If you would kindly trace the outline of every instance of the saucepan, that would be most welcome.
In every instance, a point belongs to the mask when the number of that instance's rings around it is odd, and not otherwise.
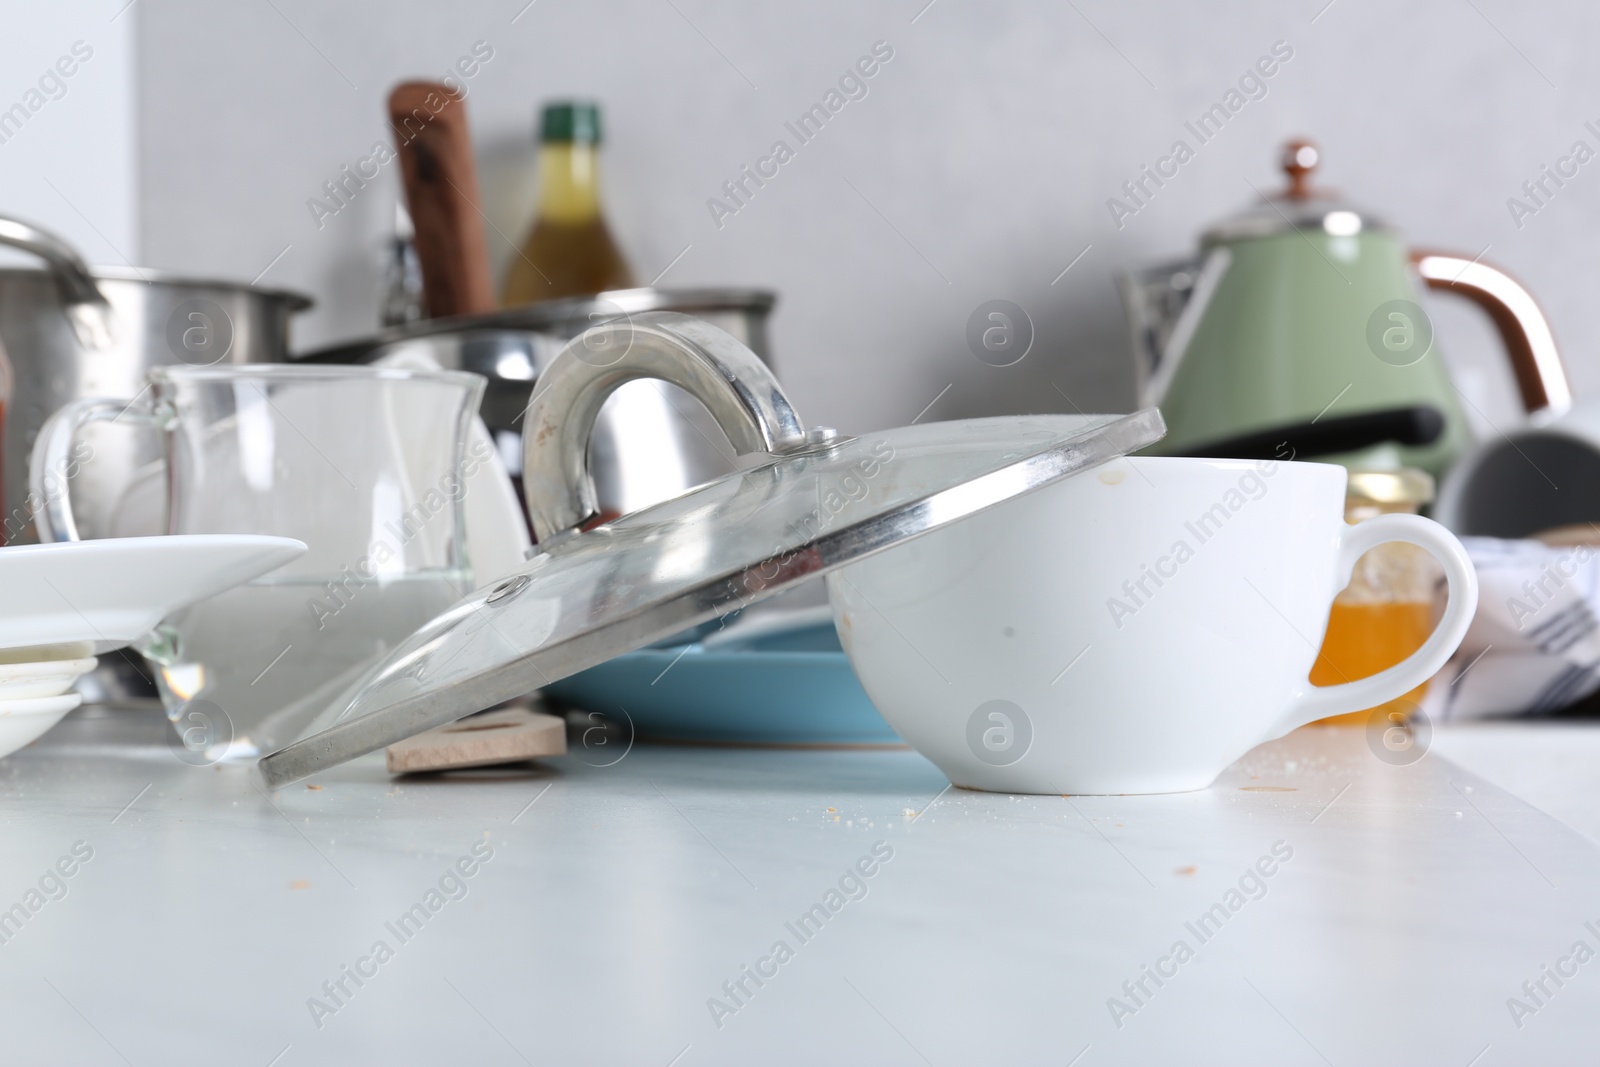
[[[290,317],[311,305],[310,299],[295,293],[227,281],[183,278],[138,268],[91,268],[63,239],[35,225],[0,216],[0,242],[40,257],[43,268],[0,269],[0,341],[14,371],[13,391],[3,430],[3,540],[13,543],[35,541],[28,487],[28,461],[36,436],[49,415],[70,401],[89,396],[134,396],[143,386],[146,372],[157,366],[282,361],[288,353]],[[140,467],[160,456],[155,442],[121,425],[99,424],[81,439],[82,459],[72,478],[80,529],[85,538],[107,535],[110,517],[103,508]]]
[[[768,318],[776,296],[763,290],[714,288],[674,290],[639,288],[543,302],[486,314],[432,319],[390,329],[369,338],[298,354],[294,359],[320,363],[368,363],[399,354],[424,356],[445,369],[476,372],[488,380],[481,414],[519,479],[523,414],[538,379],[567,343],[595,325],[661,312],[686,313],[713,325],[768,361]],[[722,430],[700,402],[674,385],[652,379],[626,383],[613,393],[595,423],[589,454],[602,516],[613,517],[649,506],[734,469],[734,454]],[[626,357],[626,341],[594,339],[594,346],[581,349],[586,364],[603,370]]]

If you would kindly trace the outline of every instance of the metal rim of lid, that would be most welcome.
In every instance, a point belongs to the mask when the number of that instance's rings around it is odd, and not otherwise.
[[[148,287],[162,287],[211,290],[225,298],[236,295],[282,302],[290,312],[298,312],[315,306],[313,298],[297,291],[220,278],[208,278],[147,268],[108,266],[90,266],[90,273],[95,280],[132,283]],[[48,268],[18,266],[0,269],[0,279],[37,276],[54,277]]]
[[[237,382],[255,380],[271,384],[404,382],[447,383],[474,389],[483,382],[484,376],[474,372],[442,369],[423,370],[406,367],[375,366],[368,364],[309,364],[293,362],[236,363],[226,363],[202,365],[166,364],[151,367],[146,373],[148,377],[176,383]]]
[[[342,342],[309,351],[292,352],[291,361],[340,362],[392,344],[432,336],[476,331],[487,334],[525,331],[552,332],[569,323],[594,324],[595,316],[630,315],[652,311],[676,311],[690,314],[728,312],[768,312],[775,306],[777,294],[769,290],[746,288],[661,289],[644,287],[607,291],[590,296],[568,297],[477,314],[429,319],[387,329],[354,342]]]

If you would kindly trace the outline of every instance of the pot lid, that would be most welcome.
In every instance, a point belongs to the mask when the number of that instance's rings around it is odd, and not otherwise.
[[[1017,416],[916,425],[849,438],[818,427],[805,432],[769,371],[734,338],[687,316],[650,313],[623,325],[605,324],[574,340],[552,366],[529,408],[527,487],[540,547],[523,570],[462,600],[421,628],[324,714],[321,731],[261,760],[261,772],[274,788],[498,703],[781,592],[792,586],[1155,442],[1166,430],[1153,407],[1125,416]],[[728,430],[731,443],[756,463],[667,501],[579,533],[586,514],[583,486],[549,482],[582,451],[591,415],[623,375],[592,370],[583,353],[616,350],[620,330],[626,330],[626,363],[642,365],[658,358],[702,362],[712,371],[702,380],[686,372],[669,378],[697,395]],[[744,425],[720,409],[730,396],[747,403]],[[576,426],[552,424],[574,411]]]
[[[1320,149],[1309,140],[1293,140],[1284,145],[1281,165],[1289,180],[1289,187],[1273,197],[1262,197],[1260,203],[1219,223],[1204,233],[1204,244],[1277,235],[1295,230],[1323,232],[1331,236],[1352,236],[1364,232],[1390,230],[1387,224],[1345,202],[1331,189],[1311,187],[1311,175],[1320,162]]]

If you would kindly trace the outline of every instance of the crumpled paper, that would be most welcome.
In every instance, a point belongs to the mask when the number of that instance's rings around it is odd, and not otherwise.
[[[1551,545],[1540,541],[1461,537],[1477,572],[1481,591],[1477,612],[1460,648],[1430,684],[1422,708],[1436,722],[1512,714],[1541,715],[1559,711],[1600,688],[1600,544]]]

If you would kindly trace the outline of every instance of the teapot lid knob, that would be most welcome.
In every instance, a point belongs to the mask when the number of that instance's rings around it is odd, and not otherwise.
[[[1320,162],[1320,151],[1314,143],[1308,140],[1297,139],[1285,143],[1282,158],[1282,167],[1289,179],[1290,185],[1286,195],[1289,199],[1302,200],[1311,197],[1310,175]]]

